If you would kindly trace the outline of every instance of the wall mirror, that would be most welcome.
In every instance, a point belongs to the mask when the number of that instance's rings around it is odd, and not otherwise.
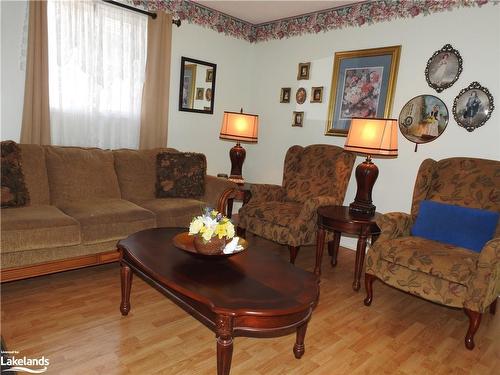
[[[216,71],[216,64],[190,58],[182,57],[181,62],[180,90],[179,95],[179,111],[184,111],[202,113],[213,114],[214,106]]]

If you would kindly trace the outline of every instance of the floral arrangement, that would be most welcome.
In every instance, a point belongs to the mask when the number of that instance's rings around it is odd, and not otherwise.
[[[235,231],[233,223],[219,212],[210,208],[205,208],[203,214],[200,216],[194,217],[189,226],[189,235],[200,235],[205,243],[209,241],[216,236],[220,239],[224,238],[230,239],[234,237]]]

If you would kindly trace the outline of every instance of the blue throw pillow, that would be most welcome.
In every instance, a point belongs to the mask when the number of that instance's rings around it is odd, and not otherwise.
[[[417,216],[416,221],[411,230],[411,235],[450,244],[472,250],[476,252],[480,252],[486,243],[493,238],[500,215],[498,212],[446,204],[433,201],[425,200],[420,203],[419,212]]]

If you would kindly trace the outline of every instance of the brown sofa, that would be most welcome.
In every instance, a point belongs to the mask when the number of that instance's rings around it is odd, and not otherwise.
[[[22,168],[31,203],[23,207],[5,208],[1,209],[1,281],[8,281],[92,265],[116,261],[118,257],[116,246],[117,241],[136,231],[154,227],[186,227],[193,216],[200,213],[200,207],[207,205],[217,207],[221,193],[237,186],[228,180],[209,176],[205,176],[205,195],[199,199],[177,198],[155,198],[156,170],[156,156],[161,149],[144,150],[103,150],[95,148],[19,145],[21,149]],[[177,152],[173,149],[162,149],[166,151]]]

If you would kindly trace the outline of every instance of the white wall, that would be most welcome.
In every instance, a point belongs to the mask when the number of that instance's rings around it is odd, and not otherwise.
[[[23,40],[23,30],[27,5],[27,1],[2,1],[0,6],[1,18],[1,129],[1,140],[11,139],[19,142],[20,135],[24,94],[25,71],[21,69],[21,52]]]
[[[183,151],[195,151],[204,153],[207,157],[208,167],[208,173],[212,174],[223,173],[229,174],[230,169],[229,150],[236,143],[219,140],[219,134],[224,111],[238,111],[242,106],[246,112],[256,111],[253,105],[253,92],[254,46],[245,41],[232,38],[209,29],[183,22],[180,28],[174,27],[172,41],[170,100],[168,138],[168,145]],[[213,115],[178,111],[178,104],[180,77],[180,62],[182,56],[193,58],[217,64],[215,92],[215,102]]]

